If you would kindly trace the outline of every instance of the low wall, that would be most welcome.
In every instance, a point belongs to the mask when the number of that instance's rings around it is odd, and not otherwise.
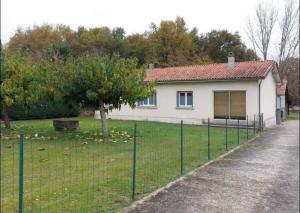
[[[114,115],[108,114],[107,117],[108,118],[119,120],[126,120],[147,121],[151,121],[169,123],[180,123],[182,119],[184,123],[187,124],[206,125],[207,123],[207,119],[195,118],[191,118],[185,117],[187,118],[166,117],[160,117],[148,115],[143,116],[137,115]],[[272,127],[272,126],[276,125],[276,118],[271,117],[269,118],[264,118],[264,127]],[[224,119],[212,119],[210,120],[211,124],[218,124],[222,125],[226,124]],[[237,125],[237,120],[228,120],[228,125]],[[101,119],[100,117],[100,113],[99,111],[95,111],[94,119]],[[247,125],[245,120],[240,120],[240,124],[241,126],[245,126]],[[253,119],[249,118],[248,124],[249,126],[253,126]],[[258,126],[258,120],[256,120],[256,126]]]
[[[186,118],[165,117],[146,116],[126,115],[112,115],[108,114],[107,117],[108,118],[120,120],[128,120],[147,121],[151,121],[169,123],[180,123],[182,119],[183,120],[185,124],[195,124],[199,125],[203,124],[203,123],[202,119]],[[95,111],[94,119],[101,119],[99,111]]]

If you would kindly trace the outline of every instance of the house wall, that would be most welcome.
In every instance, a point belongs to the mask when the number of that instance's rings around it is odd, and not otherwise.
[[[253,116],[258,113],[258,81],[235,81],[231,82],[218,82],[184,83],[162,84],[156,85],[157,101],[157,108],[140,108],[132,109],[128,106],[124,105],[120,110],[114,110],[108,114],[109,118],[129,120],[146,120],[164,122],[180,122],[181,118],[185,123],[196,124],[202,124],[202,120],[209,118],[213,119],[214,113],[214,91],[220,91],[224,90],[237,91],[243,90],[246,91],[246,113],[249,117],[249,121],[253,120]],[[182,109],[176,108],[176,99],[177,91],[193,91],[193,109]],[[266,107],[265,111],[267,111]]]
[[[262,79],[261,88],[261,113],[263,113],[265,125],[267,126],[271,126],[276,124],[276,83],[271,71],[269,73],[265,79],[263,81]]]

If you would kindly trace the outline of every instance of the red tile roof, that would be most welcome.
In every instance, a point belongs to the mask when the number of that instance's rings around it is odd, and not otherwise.
[[[178,67],[161,68],[149,69],[147,70],[147,74],[146,81],[168,82],[171,81],[191,81],[214,80],[235,80],[258,79],[264,79],[267,75],[270,70],[272,70],[276,63],[275,61],[268,60],[266,61],[259,61],[237,62],[234,68],[230,69],[226,63],[209,64],[203,65],[198,65]]]
[[[276,91],[277,95],[282,96],[284,96],[286,91],[287,81],[285,78],[284,80],[283,80],[281,85],[277,87]]]

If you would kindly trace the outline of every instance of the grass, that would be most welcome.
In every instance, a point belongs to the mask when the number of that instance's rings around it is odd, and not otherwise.
[[[299,120],[299,112],[290,112],[289,117],[288,115],[288,120]]]
[[[1,183],[2,195],[1,212],[16,212],[18,204],[18,183],[19,143],[18,133],[21,128],[25,133],[24,156],[24,212],[115,212],[131,204],[132,180],[133,121],[109,120],[110,134],[110,143],[106,144],[102,141],[100,133],[100,122],[89,117],[79,117],[79,129],[74,132],[55,132],[52,126],[52,119],[14,122],[12,130],[3,130],[1,149]],[[137,199],[179,177],[180,172],[180,124],[171,124],[152,122],[145,122],[139,121],[137,125],[136,197]],[[183,125],[183,173],[186,173],[208,161],[207,136],[207,126]],[[225,152],[225,128],[210,127],[211,159],[214,159]],[[237,128],[228,128],[228,150],[238,145]],[[246,130],[240,130],[240,143],[246,142]],[[249,131],[249,137],[253,136],[253,131]]]

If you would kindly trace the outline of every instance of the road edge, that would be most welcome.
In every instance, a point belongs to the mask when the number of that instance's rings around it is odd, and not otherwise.
[[[249,143],[253,142],[256,139],[262,136],[263,133],[261,133],[255,136],[255,137],[244,143],[239,145],[233,149],[221,155],[215,159],[207,162],[199,167],[198,167],[184,175],[180,177],[175,180],[170,182],[166,185],[148,194],[142,198],[138,200],[133,202],[129,207],[126,207],[119,212],[121,213],[128,213],[132,210],[134,210],[138,206],[149,200],[153,197],[157,195],[159,193],[169,188],[175,184],[182,181],[191,176],[195,173],[209,165],[221,159],[222,159],[235,151],[248,144]]]

